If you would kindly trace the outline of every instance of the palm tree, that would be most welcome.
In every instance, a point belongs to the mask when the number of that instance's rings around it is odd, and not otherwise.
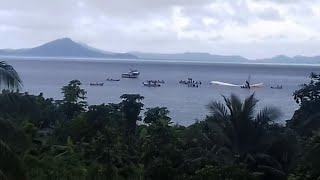
[[[223,96],[225,104],[216,101],[210,102],[207,106],[210,112],[210,116],[207,117],[207,123],[215,132],[214,134],[219,136],[218,140],[219,139],[224,139],[224,145],[228,147],[235,153],[239,155],[254,150],[256,146],[260,141],[267,131],[274,127],[274,121],[280,117],[280,113],[278,109],[271,107],[267,107],[263,109],[255,116],[254,113],[258,100],[254,97],[254,93],[248,97],[242,102],[238,96],[231,94],[230,98]]]
[[[242,102],[238,96],[231,94],[230,98],[223,96],[225,104],[214,101],[208,104],[207,107],[212,115],[207,117],[206,124],[207,122],[207,128],[211,132],[211,136],[220,143],[221,147],[220,149],[227,147],[237,159],[248,165],[248,168],[255,172],[260,172],[268,179],[285,179],[285,174],[281,165],[276,159],[266,153],[267,148],[270,147],[274,138],[269,137],[273,132],[279,129],[279,125],[275,123],[275,120],[279,118],[281,113],[278,109],[271,107],[265,107],[260,112],[255,115],[254,112],[258,101],[253,94],[248,97]]]
[[[8,89],[20,89],[21,85],[22,85],[22,81],[19,76],[18,74],[12,66],[8,64],[4,61],[0,61],[0,88],[6,87]]]

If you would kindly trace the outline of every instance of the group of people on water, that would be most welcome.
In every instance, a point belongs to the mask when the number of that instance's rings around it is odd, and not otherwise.
[[[189,87],[196,87],[197,88],[202,84],[201,81],[195,81],[191,78],[188,78],[187,82],[186,80],[180,80],[179,82],[180,84],[184,84],[188,86]]]

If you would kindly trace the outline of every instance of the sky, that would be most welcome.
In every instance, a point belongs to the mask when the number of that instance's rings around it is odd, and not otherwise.
[[[37,0],[0,0],[0,49],[34,47],[59,38],[69,37],[75,41],[108,51],[123,52],[137,51],[163,53],[196,52],[204,52],[223,55],[239,55],[249,58],[265,58],[280,55],[286,55],[290,56],[301,55],[309,56],[320,55],[320,0],[55,0],[51,1]]]

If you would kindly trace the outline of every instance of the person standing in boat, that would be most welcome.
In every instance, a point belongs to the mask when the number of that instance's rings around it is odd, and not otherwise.
[[[246,79],[246,85],[248,89],[250,89],[250,85],[248,81]]]

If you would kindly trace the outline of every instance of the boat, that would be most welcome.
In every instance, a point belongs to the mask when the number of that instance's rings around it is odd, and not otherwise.
[[[147,82],[151,81],[149,82],[153,83],[157,83],[164,84],[166,82],[163,80],[148,80]]]
[[[109,78],[105,81],[120,81],[120,79],[115,79]]]
[[[271,89],[282,89],[283,87],[281,84],[280,86],[278,85],[276,86],[271,86]]]
[[[150,87],[159,87],[162,85],[155,83],[157,82],[148,81],[146,82],[141,83],[145,86]]]
[[[90,83],[90,86],[103,86],[105,84],[103,83]]]
[[[190,86],[195,85],[201,85],[201,81],[195,81],[191,78],[188,78],[188,80],[180,80],[179,83],[181,84],[192,85]]]
[[[130,72],[126,73],[124,73],[120,76],[123,78],[138,78],[140,74],[140,72],[136,70],[131,70],[130,68]]]

